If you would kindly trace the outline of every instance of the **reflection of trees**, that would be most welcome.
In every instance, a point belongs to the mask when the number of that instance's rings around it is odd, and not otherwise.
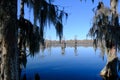
[[[0,0],[0,38],[1,36],[0,41],[2,38],[2,45],[0,45],[2,48],[2,53],[1,51],[2,58],[0,66],[2,66],[0,70],[0,75],[2,75],[4,80],[18,80],[19,78],[19,69],[18,71],[19,63],[19,56],[23,56],[21,55],[24,54],[26,55],[26,48],[29,48],[30,53],[34,53],[39,51],[39,46],[40,42],[42,45],[44,42],[44,30],[45,26],[52,23],[55,27],[56,31],[56,34],[59,36],[60,40],[63,34],[63,26],[62,22],[63,20],[63,16],[66,16],[67,19],[68,14],[64,12],[64,7],[62,11],[61,9],[63,8],[60,8],[52,3],[52,0],[14,0]],[[25,12],[24,11],[24,5],[26,5],[27,3],[28,8],[33,10],[34,25],[28,20],[24,17]],[[21,1],[20,7],[20,16],[18,20],[17,18],[17,8],[18,10],[17,5],[17,1]],[[3,78],[1,77],[0,77],[1,80]],[[39,24],[39,28],[37,27]],[[39,36],[38,34],[39,32]],[[19,10],[18,11],[19,13]]]
[[[47,41],[46,42],[46,49],[48,49],[48,51],[50,54],[51,56],[51,51],[52,43],[51,39]]]
[[[77,36],[75,36],[74,45],[74,50],[75,56],[79,55],[77,53]]]
[[[47,50],[49,55],[51,56],[51,50],[52,46],[47,46],[45,49]]]
[[[46,47],[44,46],[46,45],[40,45],[40,48],[42,52],[43,53]]]
[[[40,80],[40,75],[37,73],[34,74],[34,79],[32,80]],[[21,79],[22,80],[28,80],[26,76],[26,75],[25,73]]]
[[[3,79],[6,80],[18,80],[19,78],[19,72],[18,68],[19,62],[19,56],[23,55],[21,54],[26,54],[26,48],[29,48],[29,51],[34,54],[34,53],[39,51],[39,46],[40,42],[42,45],[44,42],[44,29],[47,24],[51,25],[51,23],[55,26],[56,32],[56,34],[59,36],[60,40],[63,34],[63,26],[62,22],[63,20],[63,16],[68,16],[68,14],[64,12],[64,9],[60,8],[56,5],[54,5],[52,0],[14,0],[0,0],[0,36],[2,39],[2,46],[1,44],[2,50],[2,61],[0,65],[2,69],[0,70],[1,72],[0,74],[3,75]],[[24,17],[25,12],[24,11],[25,8],[24,7],[27,3],[27,7],[33,11],[34,25],[28,20]],[[17,1],[19,1],[21,2],[20,7],[20,16],[18,20],[17,18],[17,10],[19,13]],[[39,27],[36,26],[40,25],[39,26]],[[2,79],[1,76],[0,79]]]
[[[62,40],[61,45],[61,52],[62,50],[61,54],[64,55],[65,53],[66,44],[65,40]]]
[[[75,56],[78,56],[77,50],[77,46],[74,46],[74,50]]]
[[[65,47],[61,47],[61,54],[64,55],[65,55]]]
[[[119,31],[120,31],[119,21],[119,17],[117,12],[117,8],[118,0],[110,0],[111,7],[110,9],[106,7],[105,6],[103,2],[99,2],[99,3],[96,10],[92,10],[96,13],[95,14],[92,27],[89,32],[89,35],[94,39],[93,43],[94,48],[100,47],[102,52],[105,53],[105,49],[107,53],[107,63],[105,67],[103,69],[100,74],[103,76],[108,76],[106,77],[115,76],[119,75],[116,73],[118,72],[117,69],[118,66],[117,65],[119,61],[117,55],[117,50],[120,50],[120,35]]]
[[[40,77],[38,73],[36,73],[34,79],[35,80],[40,80]]]

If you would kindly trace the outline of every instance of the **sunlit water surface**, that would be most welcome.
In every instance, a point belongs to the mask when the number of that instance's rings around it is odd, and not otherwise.
[[[22,70],[22,78],[24,74],[26,74],[27,80],[34,80],[34,77],[37,72],[38,76],[39,74],[40,80],[102,80],[101,76],[99,74],[103,67],[105,66],[106,62],[106,56],[103,60],[103,58],[100,53],[100,51],[99,49],[95,52],[93,48],[94,47],[84,47],[80,46],[82,47],[77,47],[77,49],[76,49],[73,47],[69,47],[65,48],[65,52],[64,49],[62,52],[61,47],[54,47],[46,49],[45,50],[44,52],[41,51],[33,57],[29,56],[27,59],[27,63],[26,68]]]

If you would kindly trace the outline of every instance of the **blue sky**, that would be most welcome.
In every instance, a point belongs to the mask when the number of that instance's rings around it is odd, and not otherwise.
[[[93,3],[89,0],[86,2],[85,1],[81,2],[79,1],[81,0],[55,0],[56,2],[56,4],[63,6],[65,6],[65,10],[69,15],[68,20],[67,18],[67,22],[64,23],[63,34],[64,38],[67,39],[74,39],[75,37],[76,35],[77,37],[77,39],[86,39],[86,35],[88,32],[92,21],[93,11],[92,13]],[[56,38],[56,34],[52,32],[55,32],[52,28],[49,30],[46,31],[49,33],[49,37],[50,36],[54,39],[59,39],[57,38]]]
[[[96,7],[99,1],[102,1],[100,0],[95,0],[95,1],[93,4],[91,0],[87,0],[85,3],[85,0],[83,0],[81,3],[80,0],[54,0],[55,2],[55,4],[60,5],[65,7],[65,11],[69,14],[69,16],[67,20],[67,23],[66,21],[64,22],[63,35],[65,39],[65,40],[74,39],[76,35],[77,37],[77,39],[82,39],[80,40],[86,39],[86,36],[89,30],[92,25],[92,21],[94,13],[93,14],[92,9]],[[46,31],[46,38],[50,39],[48,38],[50,38],[54,40],[55,39],[59,40],[58,39],[60,38],[56,37],[56,35],[55,28],[53,27],[52,26],[49,30],[49,27]],[[109,7],[110,2],[109,1],[111,0],[103,0],[104,4]]]
[[[95,1],[93,4],[91,0],[87,0],[85,3],[85,0],[83,0],[81,3],[80,0],[54,0],[54,4],[58,5],[63,6],[65,7],[65,11],[69,14],[67,21],[64,21],[63,35],[65,40],[74,39],[76,35],[77,37],[77,39],[82,39],[80,40],[86,39],[86,36],[92,24],[92,20],[94,12],[93,14],[92,9],[96,7],[99,1],[103,1],[101,0],[95,0]],[[56,36],[56,32],[54,26],[49,27],[51,28],[47,27],[45,30],[45,38],[48,39],[57,40],[55,39],[59,40],[59,37]],[[25,8],[25,17],[29,19],[33,22],[33,17],[31,17],[32,15],[32,9],[30,14],[29,11],[29,10]],[[104,4],[109,7],[110,2],[109,1],[111,0],[103,0]],[[18,14],[19,16],[19,11]]]

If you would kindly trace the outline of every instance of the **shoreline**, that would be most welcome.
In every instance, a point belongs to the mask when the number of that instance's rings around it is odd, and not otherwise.
[[[63,47],[73,47],[84,46],[88,47],[86,46],[93,46],[93,41],[91,40],[65,40],[67,41],[63,40],[62,40],[60,44],[60,41],[54,40],[45,40],[45,47],[51,47],[49,46],[54,47],[60,46]]]

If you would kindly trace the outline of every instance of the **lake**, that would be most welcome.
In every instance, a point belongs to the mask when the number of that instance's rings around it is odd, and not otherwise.
[[[43,51],[41,51],[33,57],[29,56],[27,59],[27,63],[26,68],[22,69],[22,73],[21,76],[24,77],[22,76],[26,75],[27,80],[34,80],[35,74],[39,77],[40,77],[40,80],[103,80],[101,76],[99,74],[101,70],[102,70],[106,63],[106,56],[102,57],[99,48],[95,53],[95,49],[94,51],[93,47],[85,47],[81,46],[76,48],[72,47],[68,47],[64,49],[66,50],[62,50],[61,47],[54,47],[48,48]]]

